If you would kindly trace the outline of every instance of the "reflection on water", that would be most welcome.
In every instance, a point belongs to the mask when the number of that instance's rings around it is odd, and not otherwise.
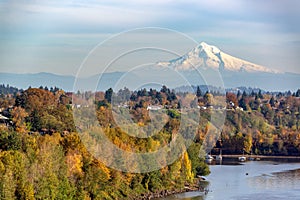
[[[224,200],[230,199],[237,200],[243,199],[244,200],[256,199],[255,200],[283,199],[300,200],[300,163],[292,162],[294,163],[284,163],[276,161],[251,161],[242,164],[244,165],[210,165],[211,173],[207,178],[210,182],[208,188],[210,192],[206,195],[200,192],[194,192],[181,194],[168,197],[163,200]]]
[[[300,170],[298,169],[296,170],[292,170],[288,171],[278,172],[270,174],[264,174],[260,176],[248,179],[248,183],[251,187],[258,188],[262,187],[266,189],[273,189],[271,188],[278,189],[288,189],[292,187],[297,187],[300,183]]]
[[[165,200],[173,200],[177,199],[180,200],[178,199],[184,200],[182,199],[187,200],[202,200],[206,199],[203,197],[205,196],[204,193],[200,192],[186,192],[186,193],[174,195],[173,195],[162,199]]]

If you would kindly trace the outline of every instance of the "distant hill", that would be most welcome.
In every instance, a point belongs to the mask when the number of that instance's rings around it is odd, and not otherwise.
[[[92,76],[92,77],[76,79],[74,76],[70,76],[60,75],[50,73],[46,73],[42,73],[30,74],[22,74],[4,73],[0,73],[0,84],[8,84],[18,88],[25,89],[29,87],[34,87],[47,86],[48,88],[52,87],[56,87],[64,89],[66,91],[73,91],[74,85],[76,85],[75,80],[79,81],[81,85],[78,89],[82,89],[93,90],[93,86],[97,81],[99,79],[99,75]],[[102,76],[102,84],[97,87],[98,90],[105,90],[109,88],[115,82],[119,79],[122,73],[116,72],[114,73],[107,73]]]
[[[85,90],[95,90],[96,84],[97,86],[97,90],[106,90],[109,88],[114,86],[125,73],[121,72],[117,72],[113,73],[106,73],[102,75],[98,85],[97,84],[100,75],[96,75],[91,77],[77,79],[73,76],[66,76],[53,74],[49,73],[27,74],[0,73],[0,84],[8,85],[22,89],[27,89],[29,86],[34,87],[47,86],[48,88],[55,87],[61,88],[67,91],[73,91],[74,85],[77,84],[76,89]],[[300,88],[300,74],[284,73],[277,74],[267,73],[252,74],[245,72],[228,72],[222,74],[225,88],[236,88],[242,86],[254,88],[260,88],[267,91],[286,91],[288,90],[295,91]],[[182,72],[186,76],[191,86],[185,86],[186,84],[180,82],[176,85],[176,78],[172,79],[172,77],[168,80],[171,85],[166,84],[171,88],[175,88],[179,91],[181,90],[188,91],[192,88],[184,89],[183,86],[190,87],[193,85],[206,85],[205,81],[199,79],[199,74],[198,75],[193,72]],[[128,82],[128,87],[131,89],[137,89],[132,86],[138,85],[134,83],[144,78],[134,74],[126,75],[135,77]],[[149,84],[140,87],[145,87],[160,88],[160,84]],[[204,71],[200,70],[196,73],[205,73],[207,74],[211,73],[212,75],[207,75],[213,78],[213,71]]]
[[[286,91],[288,90],[295,91],[300,88],[300,74],[281,72],[234,57],[223,52],[219,48],[201,42],[199,45],[189,52],[182,56],[170,61],[158,62],[150,66],[139,67],[127,72],[114,72],[94,75],[90,77],[77,79],[73,76],[58,75],[49,73],[25,74],[0,73],[0,84],[7,84],[24,89],[28,88],[29,86],[34,87],[44,86],[61,88],[67,91],[80,90],[105,90],[111,87],[116,90],[126,87],[132,90],[135,90],[141,87],[157,86],[158,88],[162,85],[166,85],[170,88],[176,88],[187,85],[212,85],[217,87],[234,88],[241,86],[256,88],[260,88],[267,91]]]
[[[58,75],[50,73],[46,73],[42,72],[43,73],[28,74],[24,74],[4,73],[0,73],[0,77],[1,83],[6,84],[8,84],[18,88],[26,89],[31,86],[32,87],[41,87],[39,86],[55,87],[62,88],[66,90],[70,90],[73,88],[73,84],[75,79],[73,76],[68,76]]]

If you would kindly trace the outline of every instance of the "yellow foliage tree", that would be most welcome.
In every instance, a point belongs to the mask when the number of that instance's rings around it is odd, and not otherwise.
[[[25,119],[28,115],[28,113],[21,107],[16,107],[11,111],[12,119],[12,120],[15,125],[16,131],[22,133],[26,133],[28,131],[26,126]]]
[[[68,171],[68,177],[70,177],[74,178],[78,176],[81,177],[83,175],[82,166],[83,168],[82,155],[77,153],[78,152],[70,151],[69,151],[66,156],[66,160]]]
[[[187,152],[186,151],[183,155],[182,159],[183,171],[184,175],[186,179],[186,180],[191,181],[193,180],[194,176],[194,174],[192,172],[192,165],[191,160],[190,160]]]

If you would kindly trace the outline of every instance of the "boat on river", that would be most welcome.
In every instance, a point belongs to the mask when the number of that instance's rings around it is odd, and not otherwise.
[[[238,158],[239,162],[245,162],[246,161],[246,157],[245,156],[241,156],[239,157]]]
[[[214,160],[213,156],[212,156],[208,154],[205,156],[205,161],[208,163],[210,163]]]
[[[244,162],[248,159],[244,156],[244,148],[243,150],[243,155],[239,157],[238,156],[238,161],[240,162]]]
[[[222,161],[222,155],[220,154],[221,155],[217,155],[216,158],[217,161]]]

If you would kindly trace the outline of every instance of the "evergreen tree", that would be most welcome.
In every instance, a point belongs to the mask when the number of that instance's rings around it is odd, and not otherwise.
[[[239,89],[237,93],[237,98],[239,99],[241,97],[241,93]]]
[[[203,96],[202,95],[202,92],[199,86],[197,86],[196,96],[199,97]]]
[[[239,101],[239,107],[243,108],[245,110],[249,109],[248,108],[248,98],[246,92],[244,91],[240,100]]]
[[[113,93],[113,89],[111,88],[109,88],[109,89],[105,91],[105,97],[104,97],[110,104],[111,102]]]
[[[272,96],[269,103],[270,103],[270,104],[273,108],[275,105],[275,101],[274,96]]]
[[[259,97],[257,98],[263,99],[262,91],[260,89],[257,95]]]
[[[300,89],[298,89],[295,95],[296,97],[300,97]]]

